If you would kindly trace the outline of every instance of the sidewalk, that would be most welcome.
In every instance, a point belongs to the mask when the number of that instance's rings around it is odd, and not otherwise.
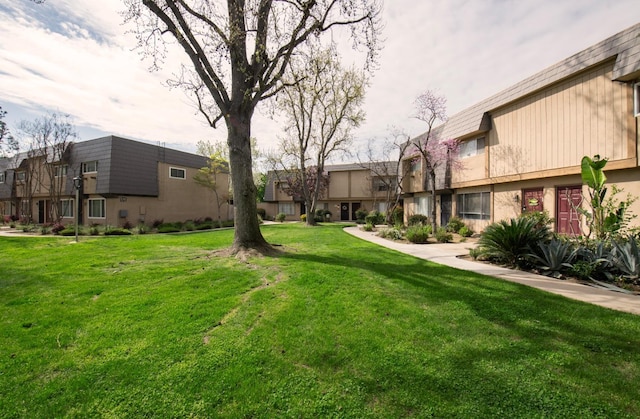
[[[547,278],[547,277],[523,271],[514,270],[470,260],[457,258],[461,255],[468,255],[470,249],[474,247],[474,243],[462,243],[430,244],[424,245],[394,242],[377,236],[375,232],[366,232],[357,227],[346,227],[344,231],[354,236],[400,252],[448,266],[464,270],[470,271],[529,286],[577,300],[590,303],[617,310],[640,315],[640,296],[605,290],[578,283]]]

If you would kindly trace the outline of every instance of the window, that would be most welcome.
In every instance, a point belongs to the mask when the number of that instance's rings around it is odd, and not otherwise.
[[[62,199],[60,202],[60,215],[64,218],[73,218],[74,216],[74,200],[70,199]]]
[[[186,179],[186,170],[180,168],[170,167],[170,178],[179,179]]]
[[[56,166],[55,167],[55,177],[62,177],[67,175],[68,169],[68,165],[58,165]]]
[[[286,215],[295,215],[294,203],[279,203],[278,206],[278,213],[283,213]]]
[[[477,193],[461,194],[457,195],[457,215],[463,219],[486,220],[490,218],[490,192],[483,192],[481,193]]]
[[[88,199],[88,218],[105,218],[105,204],[106,200],[103,198],[96,199]]]
[[[386,202],[378,202],[374,204],[374,210],[375,210],[381,213],[386,213],[388,209],[388,203]]]
[[[633,87],[634,101],[634,116],[639,117],[640,117],[640,82],[636,82]]]
[[[82,168],[83,173],[90,173],[97,172],[98,162],[99,161],[91,161],[83,163]]]
[[[420,158],[416,158],[410,162],[410,172],[415,173],[415,172],[419,172],[421,169],[421,160]]]
[[[29,201],[27,200],[22,200],[21,203],[20,213],[22,217],[25,217],[30,216],[31,212],[30,210]]]
[[[382,192],[392,190],[396,188],[396,180],[393,178],[374,177],[373,182],[373,191]]]
[[[0,183],[5,183],[5,172],[0,172]]]
[[[485,137],[479,138],[467,141],[461,143],[460,148],[459,154],[460,158],[470,157],[484,153],[485,143]]]
[[[25,181],[26,179],[26,172],[17,172],[16,171],[15,176],[16,181]]]
[[[429,196],[424,196],[415,198],[416,208],[416,213],[428,216],[430,216],[432,212],[432,198],[429,194]]]

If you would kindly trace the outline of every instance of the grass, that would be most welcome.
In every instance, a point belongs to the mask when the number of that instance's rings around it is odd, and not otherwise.
[[[640,412],[640,317],[573,301],[516,284],[461,271],[406,256],[351,237],[332,225],[308,228],[294,223],[262,227],[268,242],[282,244],[283,255],[244,262],[214,254],[232,243],[232,230],[191,234],[85,238],[78,244],[69,244],[69,238],[0,238],[3,262],[0,268],[0,417],[86,417],[90,416],[231,417],[639,417]]]

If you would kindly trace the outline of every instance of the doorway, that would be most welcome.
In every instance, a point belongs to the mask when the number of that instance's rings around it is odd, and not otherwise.
[[[544,210],[543,203],[543,188],[534,188],[530,189],[524,189],[522,192],[522,213],[533,212],[541,212]]]
[[[452,194],[447,194],[445,195],[441,195],[440,199],[441,209],[441,215],[440,226],[446,226],[451,218],[452,212]]]
[[[340,220],[343,221],[348,221],[350,213],[349,212],[349,203],[347,202],[342,202],[340,205]]]
[[[577,236],[582,234],[580,215],[577,210],[581,205],[583,199],[582,194],[582,185],[576,185],[574,186],[558,187],[556,193],[557,212],[556,230],[559,233],[573,236]]]

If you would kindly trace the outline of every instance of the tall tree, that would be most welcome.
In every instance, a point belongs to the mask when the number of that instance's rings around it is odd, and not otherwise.
[[[431,191],[432,200],[431,211],[431,220],[433,231],[437,229],[437,210],[435,201],[437,186],[437,173],[439,168],[443,168],[445,172],[450,171],[453,165],[461,167],[457,158],[460,145],[458,140],[452,139],[444,140],[440,138],[439,132],[436,128],[436,123],[443,123],[447,121],[446,108],[446,99],[433,91],[427,90],[418,96],[414,102],[416,111],[414,117],[426,123],[427,131],[412,140],[412,153],[418,153],[421,159],[423,175],[423,189]]]
[[[307,225],[315,225],[314,213],[317,201],[326,187],[325,162],[338,151],[348,152],[352,139],[352,130],[360,125],[364,119],[364,114],[360,108],[364,95],[365,80],[364,75],[352,69],[346,71],[341,67],[339,57],[333,49],[327,49],[312,56],[300,55],[292,60],[285,76],[285,81],[291,84],[280,92],[278,99],[278,106],[287,121],[284,128],[285,136],[281,142],[282,162],[282,170],[287,173],[289,187],[292,194],[299,195],[304,199],[307,214],[306,221]]]
[[[0,157],[6,156],[8,154],[13,154],[18,151],[18,146],[17,142],[11,133],[4,119],[5,119],[7,112],[3,110],[0,105]]]
[[[28,198],[31,202],[36,190],[46,192],[50,202],[51,218],[55,221],[59,221],[62,216],[61,198],[65,190],[67,179],[67,171],[70,163],[70,148],[77,135],[68,115],[62,115],[55,113],[51,113],[43,117],[30,121],[21,121],[18,128],[24,143],[27,159],[22,163],[26,173],[25,186]],[[29,202],[31,209],[33,203]]]
[[[212,143],[201,141],[197,144],[198,153],[208,158],[208,162],[207,166],[200,168],[194,177],[194,181],[199,185],[211,190],[214,196],[217,209],[218,226],[222,228],[222,209],[224,205],[229,203],[230,193],[230,186],[228,182],[229,168],[228,159],[225,152],[226,148],[221,143]]]
[[[392,128],[385,138],[368,141],[366,148],[358,153],[359,166],[370,170],[372,177],[372,189],[374,194],[381,189],[385,192],[386,218],[387,223],[394,223],[393,216],[396,209],[400,207],[400,201],[402,196],[404,180],[409,173],[410,166],[401,164],[407,152],[413,145],[408,134],[396,128]],[[373,187],[377,182],[378,188]]]
[[[222,118],[226,125],[234,198],[236,226],[232,252],[236,253],[252,249],[266,254],[272,250],[261,234],[257,217],[256,190],[252,172],[251,139],[251,123],[254,112],[259,102],[274,95],[284,87],[283,75],[294,53],[311,38],[318,38],[328,31],[342,27],[349,29],[355,42],[367,49],[367,63],[372,63],[378,50],[379,16],[381,6],[378,0],[297,0],[285,1],[263,0],[229,0],[225,2],[210,0],[125,0],[128,9],[125,15],[126,21],[135,22],[139,48],[154,58],[153,65],[160,65],[166,51],[165,34],[173,38],[185,52],[191,62],[191,67],[183,66],[181,74],[171,83],[189,90],[196,98],[198,109],[213,128]]]

